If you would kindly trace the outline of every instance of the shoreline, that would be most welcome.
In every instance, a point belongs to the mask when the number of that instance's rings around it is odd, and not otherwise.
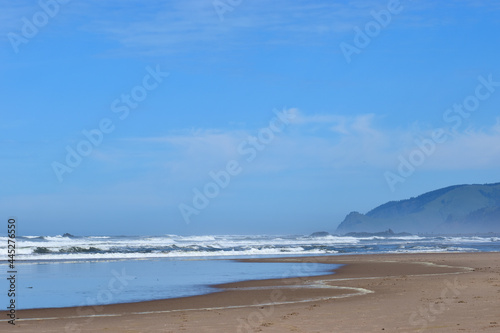
[[[473,253],[386,254],[250,259],[238,259],[242,262],[287,262],[308,263],[308,265],[297,265],[297,269],[311,269],[321,263],[345,265],[336,269],[333,274],[293,278],[243,281],[213,286],[220,291],[203,295],[161,300],[82,307],[19,310],[15,328],[22,332],[35,328],[39,331],[84,332],[100,331],[119,332],[130,326],[137,327],[137,332],[149,331],[176,332],[180,330],[197,332],[228,331],[252,332],[256,331],[291,332],[286,327],[296,327],[298,331],[310,332],[305,327],[317,327],[311,331],[330,333],[332,325],[346,324],[339,332],[374,329],[367,320],[363,325],[349,309],[358,309],[368,319],[376,314],[384,316],[384,312],[399,312],[406,307],[406,314],[396,320],[378,322],[382,326],[377,330],[416,331],[433,326],[440,321],[459,321],[464,317],[454,314],[461,308],[466,308],[468,313],[478,313],[478,321],[481,316],[490,317],[481,325],[486,330],[499,328],[500,311],[490,315],[488,313],[499,307],[500,285],[500,253],[490,252]],[[303,316],[321,309],[330,309],[301,329]],[[457,327],[467,330],[467,323],[456,323],[453,328],[443,322],[444,328],[456,331]],[[479,286],[478,292],[471,297],[465,296]],[[476,325],[469,321],[471,331],[477,331]],[[471,309],[464,304],[475,303]],[[418,297],[427,292],[429,297]],[[221,322],[219,315],[226,320]]]

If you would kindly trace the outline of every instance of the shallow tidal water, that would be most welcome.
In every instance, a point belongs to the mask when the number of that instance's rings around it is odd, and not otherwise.
[[[314,263],[249,263],[230,260],[192,259],[163,259],[133,260],[56,262],[52,261],[40,263],[22,263],[17,265],[17,309],[63,307],[133,302],[199,295],[219,291],[209,285],[249,280],[309,276],[327,274],[340,266]]]

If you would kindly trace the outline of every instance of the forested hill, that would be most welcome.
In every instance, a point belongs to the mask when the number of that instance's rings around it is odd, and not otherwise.
[[[391,229],[397,232],[424,233],[443,233],[447,234],[500,232],[500,182],[495,184],[473,185],[456,185],[432,191],[410,199],[389,202],[377,207],[365,214],[351,212],[337,228],[336,233],[343,234],[350,232],[376,232]]]

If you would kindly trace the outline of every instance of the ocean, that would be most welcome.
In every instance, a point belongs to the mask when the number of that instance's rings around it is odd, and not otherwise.
[[[222,235],[188,236],[169,235],[159,236],[60,236],[20,236],[16,238],[16,300],[18,309],[96,305],[181,297],[218,292],[210,285],[247,280],[306,276],[328,274],[340,265],[281,263],[244,263],[228,259],[297,256],[390,253],[473,252],[500,252],[500,236],[416,236],[394,237],[356,237],[336,236],[314,237],[299,235]],[[7,237],[0,237],[0,252],[2,256],[2,282],[0,288],[8,290]],[[4,305],[10,300],[5,292],[0,298]]]

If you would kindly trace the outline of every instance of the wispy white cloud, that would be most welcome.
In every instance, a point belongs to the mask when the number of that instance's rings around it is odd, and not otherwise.
[[[36,2],[18,1],[0,0],[0,35],[2,39],[7,39],[7,33],[14,32],[19,34],[23,24],[22,17],[31,17],[36,11],[41,9]]]
[[[109,4],[104,12],[102,6],[92,1],[81,5],[83,12],[93,11],[92,19],[86,26],[87,30],[106,35],[128,49],[144,55],[157,55],[196,50],[218,50],[228,48],[247,48],[257,44],[261,46],[268,44],[307,45],[331,40],[336,34],[351,31],[354,25],[363,23],[369,16],[370,8],[379,7],[386,2],[380,1],[367,3],[362,1],[338,2],[314,2],[302,1],[292,2],[281,0],[271,2],[262,0],[245,1],[231,11],[226,12],[223,21],[220,20],[212,1],[187,0],[180,2],[159,2],[139,7],[135,1],[115,6],[113,18],[109,17]]]
[[[353,117],[337,115],[307,115],[293,108],[296,118],[282,133],[277,133],[275,139],[268,144],[255,163],[249,163],[248,172],[256,173],[308,168],[339,168],[349,165],[357,165],[361,164],[380,165],[384,163],[384,146],[388,140],[387,135],[373,126],[375,115],[362,115]],[[111,148],[99,152],[99,160],[103,163],[112,163],[116,165],[131,165],[149,160],[148,166],[152,170],[157,169],[168,170],[172,177],[186,179],[205,176],[209,171],[223,166],[232,159],[245,161],[238,152],[238,147],[252,136],[257,136],[261,128],[241,130],[202,129],[181,131],[160,137],[134,138],[122,140]]]
[[[406,156],[418,147],[414,140],[419,139],[431,138],[432,130],[412,127],[405,130],[397,129],[385,129],[376,124],[382,119],[372,114],[365,114],[354,116],[319,114],[308,114],[295,110],[296,117],[293,122],[268,145],[256,162],[248,165],[249,172],[256,173],[276,172],[285,170],[324,169],[340,170],[351,167],[365,167],[391,170],[398,164],[398,156]],[[153,170],[159,168],[177,179],[187,179],[206,176],[209,171],[222,167],[231,159],[241,159],[236,148],[250,136],[256,136],[260,129],[251,130],[211,129],[187,130],[160,137],[136,138],[127,139],[106,152],[113,155],[116,163],[122,164],[135,163],[122,151],[135,150],[140,151],[142,161],[150,159],[149,167]],[[479,130],[469,130],[449,135],[446,142],[437,144],[435,150],[421,167],[425,169],[439,169],[500,168],[500,119],[493,126]]]
[[[158,56],[180,52],[201,50],[208,51],[221,50],[229,48],[251,48],[256,45],[305,45],[318,44],[325,45],[329,43],[334,47],[337,39],[353,33],[352,27],[365,25],[371,19],[370,11],[383,9],[388,5],[386,0],[368,1],[361,0],[343,1],[293,1],[277,0],[272,2],[263,0],[244,1],[226,13],[222,22],[213,6],[213,1],[201,0],[167,1],[106,1],[90,0],[82,2],[72,2],[63,9],[70,19],[65,20],[66,24],[79,25],[88,32],[97,33],[117,42],[115,49],[108,52],[125,52],[142,55]],[[500,4],[478,0],[463,0],[454,2],[440,3],[429,1],[408,2],[404,4],[405,9],[398,23],[399,27],[421,27],[460,23],[451,21],[439,15],[431,15],[438,8],[474,8],[485,11],[500,9]],[[22,27],[21,17],[31,15],[40,8],[38,4],[26,1],[16,2],[1,0],[2,10],[0,14],[0,31],[5,39],[6,32]]]
[[[445,142],[436,146],[436,152],[430,156],[429,161],[422,167],[427,169],[456,170],[479,169],[488,169],[500,167],[500,124],[499,119],[491,128],[475,129],[468,129],[463,132],[455,132],[449,135],[449,139]]]

